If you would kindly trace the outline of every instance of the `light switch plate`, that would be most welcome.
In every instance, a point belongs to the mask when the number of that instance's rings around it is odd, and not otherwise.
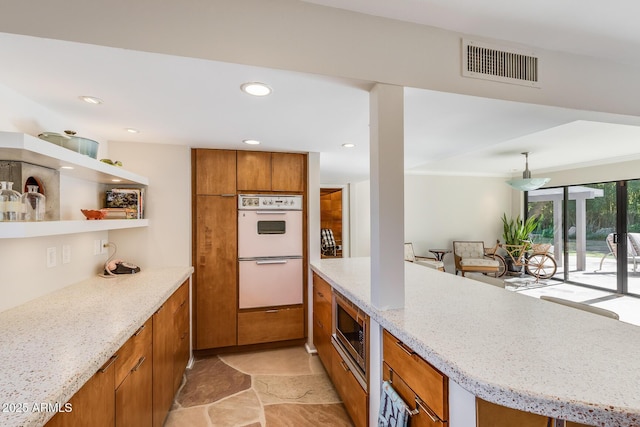
[[[63,264],[67,264],[71,262],[71,249],[70,245],[63,245],[62,248],[62,262]]]
[[[57,266],[57,252],[56,247],[50,247],[48,248],[47,249],[47,267],[50,268]]]

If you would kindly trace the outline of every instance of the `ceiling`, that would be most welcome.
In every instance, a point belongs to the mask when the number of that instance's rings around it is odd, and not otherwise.
[[[13,67],[0,67],[0,83],[69,120],[65,128],[77,129],[80,135],[100,140],[147,142],[218,148],[253,149],[240,141],[259,138],[263,150],[320,152],[322,184],[343,184],[368,178],[368,114],[370,82],[337,79],[278,70],[54,40],[0,33],[0,57]],[[502,176],[518,173],[525,167],[521,151],[530,151],[530,169],[535,172],[640,157],[634,143],[640,138],[640,118],[581,111],[408,88],[405,92],[405,168],[414,173]],[[321,0],[312,2],[494,38],[622,61],[621,53],[639,50],[640,26],[631,25],[632,14],[612,14],[616,7],[639,8],[630,1],[609,1],[605,12],[600,1],[580,0],[580,15],[575,14],[578,0],[558,4],[550,0],[540,1],[524,7],[505,0],[486,0],[480,3],[467,0],[365,0],[357,1]],[[274,89],[273,94],[263,99],[241,93],[239,85],[248,81],[264,81]],[[104,99],[104,104],[93,106],[79,101],[79,95],[92,95]],[[32,130],[60,132],[64,129],[40,129],[33,123]],[[141,130],[139,134],[126,133],[127,126]],[[357,145],[353,149],[342,148],[347,141]]]

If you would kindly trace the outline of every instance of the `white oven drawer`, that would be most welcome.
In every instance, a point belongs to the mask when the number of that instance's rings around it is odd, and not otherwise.
[[[303,277],[302,258],[284,258],[278,259],[239,260],[239,309],[259,307],[264,307],[299,304],[303,303]]]

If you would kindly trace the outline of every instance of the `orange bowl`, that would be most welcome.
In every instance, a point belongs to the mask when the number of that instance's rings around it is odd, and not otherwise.
[[[88,220],[99,220],[104,218],[105,214],[106,213],[100,210],[93,210],[81,209],[81,211]]]

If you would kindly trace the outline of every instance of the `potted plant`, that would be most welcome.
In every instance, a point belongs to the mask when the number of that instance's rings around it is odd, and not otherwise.
[[[517,260],[520,251],[519,246],[524,245],[525,251],[531,248],[530,235],[538,225],[540,220],[540,216],[532,216],[523,221],[519,215],[515,218],[508,219],[504,213],[502,218],[503,226],[503,240],[506,245],[505,250],[510,253],[510,256],[504,257],[509,271],[520,272],[523,267],[514,265],[514,259]]]

